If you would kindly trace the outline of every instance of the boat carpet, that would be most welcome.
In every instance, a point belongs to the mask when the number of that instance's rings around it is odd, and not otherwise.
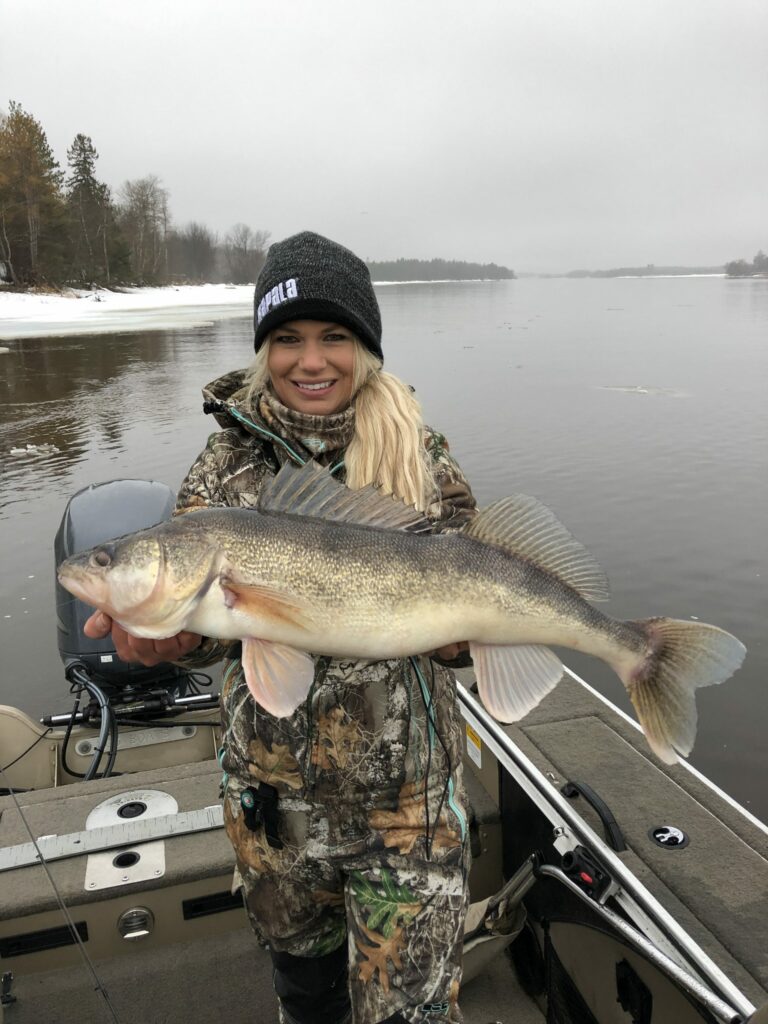
[[[96,971],[121,1024],[183,1024],[222,1021],[232,1024],[277,1024],[277,1003],[272,987],[272,966],[269,956],[257,944],[250,929],[243,928],[205,939],[151,949],[131,947],[122,957],[97,962]],[[100,993],[94,990],[94,981],[84,964],[74,968],[17,976],[11,989],[17,1001],[6,1008],[6,1024],[114,1024],[114,1019]],[[502,953],[462,990],[461,1003],[467,1023],[498,1021],[520,1024],[544,1024],[544,1016],[535,1003],[520,991],[507,958]]]
[[[567,780],[589,784],[613,811],[626,839],[628,851],[619,855],[650,891],[757,1006],[766,1001],[768,986],[768,835],[715,790],[681,765],[665,766],[650,752],[641,733],[612,709],[567,675],[553,692],[519,725],[505,728],[524,753],[560,788]],[[649,830],[662,825],[675,825],[688,833],[689,845],[679,849],[662,848],[649,837]],[[577,797],[573,804],[598,834],[604,834],[600,820],[583,798]]]

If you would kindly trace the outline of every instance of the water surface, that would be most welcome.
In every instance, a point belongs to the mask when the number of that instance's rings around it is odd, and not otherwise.
[[[623,618],[669,615],[711,621],[737,634],[749,648],[745,666],[728,684],[698,692],[699,732],[692,762],[758,816],[768,820],[768,801],[763,784],[768,654],[765,649],[768,479],[768,419],[765,396],[768,379],[768,280],[647,279],[541,280],[387,286],[380,289],[387,368],[415,385],[429,422],[447,435],[482,504],[513,491],[537,495],[591,549],[610,576],[613,598],[606,611]],[[201,412],[200,387],[216,375],[248,362],[252,353],[249,317],[202,326],[141,333],[9,341],[10,354],[0,355],[0,556],[4,583],[0,597],[0,698],[36,716],[71,704],[57,651],[53,589],[53,538],[68,497],[86,484],[124,477],[157,478],[175,489],[216,423]],[[567,662],[627,711],[632,709],[613,673],[594,660],[568,655]]]

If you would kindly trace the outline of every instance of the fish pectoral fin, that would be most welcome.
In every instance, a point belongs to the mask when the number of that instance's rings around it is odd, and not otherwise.
[[[268,619],[306,629],[309,621],[309,610],[293,597],[269,585],[249,582],[242,582],[231,576],[222,576],[220,582],[227,606],[244,614]]]
[[[564,670],[560,660],[548,647],[537,645],[505,646],[480,644],[470,641],[470,651],[478,684],[479,694],[484,705],[493,717],[504,723],[511,723],[520,720],[542,700],[557,684],[561,678]]]
[[[242,661],[246,682],[251,693],[258,704],[275,717],[286,717],[291,715],[308,694],[314,677],[314,662],[307,654],[289,646],[249,637],[242,640]]]

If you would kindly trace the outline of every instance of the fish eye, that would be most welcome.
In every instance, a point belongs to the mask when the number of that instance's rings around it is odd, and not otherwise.
[[[112,562],[112,554],[107,548],[101,548],[92,554],[91,561],[95,566],[104,567],[108,567]]]

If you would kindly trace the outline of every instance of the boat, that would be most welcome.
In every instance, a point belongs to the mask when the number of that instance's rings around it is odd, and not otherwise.
[[[649,751],[637,724],[569,669],[556,689],[519,724],[500,727],[474,696],[471,670],[457,671],[457,694],[465,729],[465,782],[472,812],[470,830],[473,853],[461,1004],[467,1023],[540,1024],[668,1024],[768,1022],[768,828],[686,763],[665,766]],[[219,791],[217,694],[171,665],[140,671],[119,663],[106,640],[84,642],[79,629],[88,610],[68,597],[58,608],[64,681],[80,695],[71,712],[35,721],[16,707],[0,706],[0,1016],[1,1024],[110,1022],[273,1021],[278,1019],[269,956],[257,945],[233,882],[234,857],[223,828]],[[165,518],[174,497],[163,486],[145,481],[120,481],[83,490],[70,501],[57,538],[57,557]]]

